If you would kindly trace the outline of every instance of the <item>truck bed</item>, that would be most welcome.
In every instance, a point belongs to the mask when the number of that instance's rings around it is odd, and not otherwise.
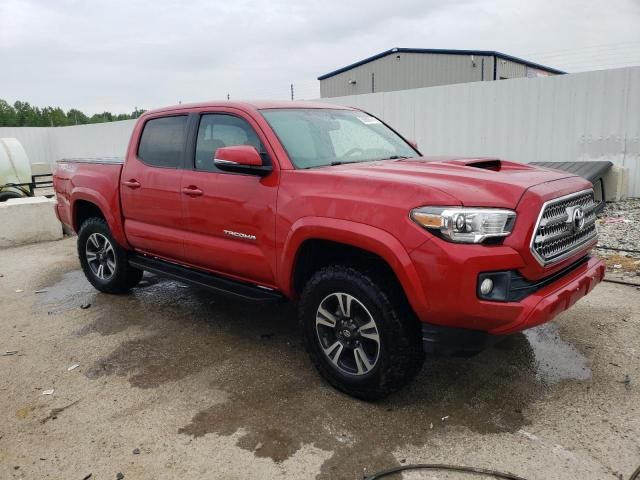
[[[73,192],[77,194],[83,191],[92,192],[98,192],[103,199],[110,212],[120,212],[119,182],[123,163],[123,158],[111,157],[100,157],[98,158],[74,158],[59,160],[53,174],[53,181],[58,200],[57,213],[62,222],[77,229],[71,207],[70,199]]]

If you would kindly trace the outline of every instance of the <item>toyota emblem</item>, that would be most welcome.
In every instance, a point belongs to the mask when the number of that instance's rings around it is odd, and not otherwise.
[[[584,228],[585,220],[585,214],[583,209],[579,206],[575,206],[567,209],[568,218],[568,222],[570,222],[574,233],[580,232]]]

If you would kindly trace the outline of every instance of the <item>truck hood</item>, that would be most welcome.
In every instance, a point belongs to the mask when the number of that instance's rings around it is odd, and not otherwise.
[[[525,191],[534,186],[576,176],[570,173],[492,158],[428,157],[419,157],[408,159],[387,161],[358,163],[329,167],[342,177],[367,177],[387,182],[396,182],[400,185],[419,185],[440,191],[458,200],[462,205],[507,208],[515,208]]]

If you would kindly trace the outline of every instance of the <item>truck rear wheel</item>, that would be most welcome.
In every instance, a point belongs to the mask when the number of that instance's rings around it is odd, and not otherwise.
[[[413,379],[420,369],[423,359],[421,339],[416,319],[402,308],[398,301],[392,301],[370,277],[350,267],[334,266],[321,269],[309,280],[302,293],[299,310],[307,350],[314,364],[324,378],[336,388],[352,396],[365,400],[377,400],[400,388]]]
[[[94,217],[86,220],[80,227],[77,245],[80,262],[85,276],[96,289],[106,293],[124,293],[139,283],[143,275],[143,271],[130,266],[128,262],[129,253],[116,243],[105,220],[101,218]]]

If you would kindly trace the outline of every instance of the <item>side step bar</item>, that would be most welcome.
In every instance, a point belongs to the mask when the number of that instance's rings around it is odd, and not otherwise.
[[[256,302],[277,302],[282,301],[286,298],[278,292],[263,288],[250,284],[226,278],[209,273],[182,266],[161,260],[141,255],[136,255],[129,260],[129,264],[133,267],[160,275],[170,277],[179,281],[206,288],[217,293],[231,296],[245,300]]]

